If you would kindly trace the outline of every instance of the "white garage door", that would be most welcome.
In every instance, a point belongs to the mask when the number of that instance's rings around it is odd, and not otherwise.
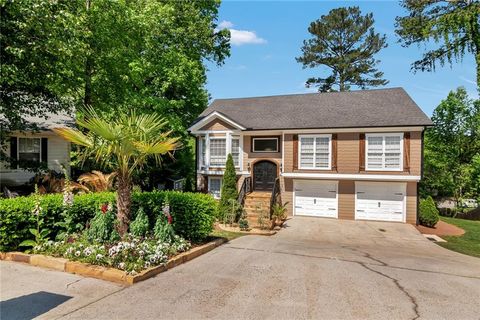
[[[406,193],[406,183],[390,183],[368,182],[356,182],[356,208],[355,219],[387,221],[405,222],[405,208],[404,201]]]
[[[295,215],[301,215],[336,218],[338,217],[338,206],[337,189],[338,183],[334,181],[313,181],[303,180],[301,181],[295,181],[294,186],[294,192],[295,190],[294,199]]]

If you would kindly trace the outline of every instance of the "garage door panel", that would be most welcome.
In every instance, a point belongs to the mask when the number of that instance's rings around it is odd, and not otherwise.
[[[404,221],[405,212],[404,205],[404,197],[406,190],[406,185],[403,183],[377,183],[373,182],[369,183],[364,182],[360,183],[356,182],[356,211],[355,215],[356,219],[390,221]]]
[[[329,181],[295,181],[295,215],[303,215],[323,217],[331,217],[336,218],[338,215],[337,184],[338,183]]]

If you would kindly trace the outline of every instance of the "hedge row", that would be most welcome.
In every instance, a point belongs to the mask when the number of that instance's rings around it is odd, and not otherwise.
[[[212,231],[217,209],[217,202],[210,196],[198,193],[186,193],[170,191],[157,191],[153,192],[134,193],[132,197],[132,221],[137,210],[141,205],[149,217],[152,228],[158,215],[162,214],[162,208],[167,195],[169,200],[173,221],[173,227],[176,233],[189,240],[196,242],[202,241]],[[68,220],[71,225],[80,224],[83,228],[99,209],[101,204],[109,202],[115,204],[115,193],[95,193],[76,195],[72,206],[66,208],[62,204],[62,194],[54,194],[42,196],[41,204],[42,208],[41,218],[44,222],[43,228],[47,228],[51,230],[50,238],[54,238],[56,234],[62,230],[61,222]],[[0,251],[16,250],[20,242],[32,237],[28,229],[36,227],[36,218],[31,212],[35,201],[32,196],[9,199],[0,199]]]

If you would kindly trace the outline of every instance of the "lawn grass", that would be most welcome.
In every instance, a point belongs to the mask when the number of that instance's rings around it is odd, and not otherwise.
[[[445,217],[441,217],[441,220],[445,222],[459,227],[465,230],[465,234],[461,236],[442,236],[447,242],[442,243],[438,241],[438,244],[445,248],[471,256],[480,257],[480,221],[468,220]]]
[[[211,237],[221,238],[225,238],[230,241],[239,237],[247,235],[244,233],[227,231],[223,230],[213,230],[210,234]]]

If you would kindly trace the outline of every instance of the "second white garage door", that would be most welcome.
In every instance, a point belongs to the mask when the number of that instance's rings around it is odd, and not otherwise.
[[[356,204],[355,219],[368,220],[405,222],[405,207],[406,183],[357,182],[355,183],[356,191]]]
[[[324,181],[296,180],[294,183],[294,192],[295,190],[294,199],[294,215],[302,215],[323,217],[338,218],[338,202],[337,191],[338,183],[335,181]]]

